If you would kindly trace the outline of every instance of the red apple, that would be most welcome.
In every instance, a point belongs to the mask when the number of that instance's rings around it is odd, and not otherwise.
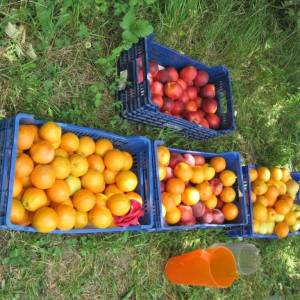
[[[198,104],[197,101],[193,100],[189,100],[185,105],[185,110],[188,111],[193,112],[191,111],[195,112],[197,111],[199,107],[198,108]]]
[[[179,101],[180,101],[185,104],[189,101],[189,98],[187,92],[184,90],[179,99]]]
[[[161,83],[165,83],[169,81],[170,80],[169,75],[169,73],[165,70],[167,69],[162,69],[164,70],[159,70],[155,77],[155,79],[161,82]]]
[[[139,68],[138,73],[138,82],[140,83],[144,81],[144,76],[143,69],[141,68]]]
[[[212,211],[213,219],[213,223],[218,224],[223,224],[224,222],[224,215],[221,210],[217,209],[213,209]]]
[[[150,74],[154,77],[156,76],[159,70],[159,67],[157,62],[155,61],[150,61],[149,64],[149,70]]]
[[[192,81],[188,81],[186,82],[188,87],[190,86],[194,86],[194,82]]]
[[[203,99],[201,107],[204,112],[208,113],[213,114],[217,111],[218,105],[218,103],[216,99],[212,98],[206,98],[204,99]]]
[[[164,85],[164,93],[172,100],[179,99],[182,94],[183,91],[181,87],[178,83],[174,82],[169,82]]]
[[[164,182],[160,182],[160,191],[161,193],[165,191],[165,183]]]
[[[136,61],[139,68],[140,66],[140,69],[143,65],[142,57],[141,56],[136,59]]]
[[[187,66],[183,68],[182,68],[180,72],[180,78],[187,82],[192,81],[194,80],[197,75],[197,69],[193,66]]]
[[[213,222],[214,218],[213,213],[209,210],[206,209],[206,211],[202,217],[200,218],[200,222],[205,224],[209,224]]]
[[[150,73],[148,73],[148,77],[147,75],[149,81],[150,87],[152,85],[153,81],[153,75]]]
[[[221,120],[219,116],[215,114],[210,114],[209,112],[206,116],[206,118],[209,124],[209,127],[213,129],[219,129],[221,124]]]
[[[199,97],[197,97],[194,99],[197,103],[198,107],[201,107],[202,103],[202,98],[198,96]]]
[[[158,95],[163,96],[163,84],[161,82],[157,81],[153,81],[153,83],[151,85],[151,91],[152,95]]]
[[[167,111],[168,113],[169,111],[170,115],[173,109],[174,103],[175,102],[166,97],[162,98],[164,99],[162,108],[161,109],[162,111],[166,113]]]
[[[224,202],[220,199],[219,198],[216,206],[217,209],[222,209],[223,205],[224,207],[225,202]]]
[[[191,206],[183,205],[179,205],[178,207],[181,213],[181,222],[185,222],[184,223],[191,221],[194,217],[193,212],[193,210]]]
[[[177,81],[179,77],[179,75],[176,69],[177,68],[171,67],[167,67],[166,70],[168,72],[169,80],[172,81]]]
[[[215,97],[215,85],[213,84],[207,84],[200,89],[200,93],[202,97],[212,98]]]
[[[174,115],[179,115],[183,112],[184,108],[184,103],[178,100],[174,101],[174,103],[173,108],[171,112]]]
[[[167,180],[174,177],[173,170],[172,168],[168,166],[167,168],[166,166],[166,175],[165,180]]]
[[[201,218],[205,213],[206,209],[205,204],[201,201],[192,206],[193,214],[195,218]]]
[[[179,78],[176,82],[181,86],[184,91],[187,87],[187,84],[183,79]]]
[[[152,98],[152,103],[156,105],[160,108],[163,106],[164,102],[163,98],[161,97],[163,96],[157,95],[153,95]]]
[[[195,159],[193,155],[188,153],[185,153],[183,156],[186,163],[187,163],[191,166],[195,166]]]
[[[176,168],[174,167],[178,164],[177,163],[184,161],[184,160],[183,156],[179,153],[171,153],[171,155],[169,165],[172,168]]]
[[[220,195],[223,189],[223,185],[220,179],[218,178],[213,178],[210,182],[210,184],[212,188],[213,193],[217,196]]]
[[[195,155],[194,157],[195,161],[195,165],[197,166],[204,165],[205,163],[205,158],[203,156],[199,155]]]
[[[187,226],[191,226],[196,224],[196,219],[194,216],[192,219],[186,222],[182,222],[182,225]]]
[[[198,112],[196,111],[186,111],[184,115],[185,119],[186,119],[191,122],[193,122],[197,124],[199,124],[199,123],[202,118],[200,117],[199,116]]]
[[[200,119],[198,124],[205,128],[209,128],[209,124],[206,119],[202,118]]]
[[[197,92],[198,94],[197,88],[193,86],[188,86],[186,90],[187,93],[190,100],[192,100],[196,98],[197,96]]]
[[[197,75],[194,80],[194,85],[198,87],[201,87],[207,84],[209,79],[209,76],[207,72],[203,71],[198,70]]]
[[[179,118],[183,118],[181,114],[172,114],[173,116]]]

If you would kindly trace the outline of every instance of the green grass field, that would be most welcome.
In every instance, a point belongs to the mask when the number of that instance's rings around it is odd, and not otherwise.
[[[300,170],[300,56],[299,15],[296,1],[257,0],[253,1],[225,0],[215,1],[181,0],[150,1],[60,0],[15,1],[0,0],[0,119],[21,112],[30,113],[39,118],[55,120],[108,130],[123,134],[142,134],[152,138],[165,140],[167,144],[188,149],[216,152],[236,150],[241,152],[244,164],[255,162],[270,165],[286,165],[295,170]],[[148,234],[120,234],[70,237],[6,232],[0,232],[0,299],[234,299],[265,299],[272,296],[278,297],[273,299],[300,299],[300,236],[283,240],[250,240],[261,250],[262,264],[254,275],[243,277],[229,289],[224,290],[170,285],[163,276],[163,267],[168,257],[193,249],[209,246],[216,242],[230,241],[221,230],[200,231]],[[122,41],[121,19],[128,9],[127,2],[135,7],[137,18],[147,20],[152,24],[158,41],[209,65],[225,64],[230,70],[233,79],[234,99],[238,131],[233,135],[208,141],[188,140],[170,131],[128,123],[119,117],[119,105],[114,97],[113,56],[107,58]],[[17,43],[4,32],[8,23],[23,25],[26,32]],[[29,44],[33,45],[37,58],[33,59]],[[104,58],[105,65],[98,61]]]

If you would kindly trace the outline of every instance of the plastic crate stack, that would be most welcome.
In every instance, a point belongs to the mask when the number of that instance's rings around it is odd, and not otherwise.
[[[142,39],[130,49],[122,53],[118,61],[118,74],[127,80],[127,84],[117,94],[118,99],[123,103],[122,116],[131,121],[148,124],[158,127],[169,127],[191,138],[198,139],[204,139],[222,136],[233,132],[236,128],[234,115],[231,82],[229,72],[224,66],[209,67],[160,44],[155,42],[151,35]],[[217,130],[206,128],[189,121],[169,115],[160,112],[158,107],[151,102],[151,94],[149,80],[145,80],[142,82],[138,82],[138,66],[137,59],[142,59],[144,78],[146,78],[149,71],[149,61],[153,60],[157,61],[159,65],[166,66],[172,66],[179,70],[183,67],[189,65],[195,66],[198,69],[205,71],[209,74],[210,82],[216,85],[216,98],[219,103],[217,113],[221,119],[221,128]]]

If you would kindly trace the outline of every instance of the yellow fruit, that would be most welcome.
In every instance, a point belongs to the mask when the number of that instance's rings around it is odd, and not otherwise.
[[[276,202],[274,207],[277,213],[284,215],[288,214],[288,213],[291,209],[291,208],[288,202],[282,199]]]
[[[69,186],[65,180],[57,179],[53,185],[48,189],[47,190],[47,195],[49,200],[53,202],[60,203],[69,199],[70,195],[70,190]]]
[[[234,172],[230,170],[225,170],[220,173],[220,179],[225,187],[231,186],[236,182],[236,178],[237,178]]]
[[[95,153],[103,157],[109,150],[113,150],[113,145],[110,140],[106,139],[100,139],[96,141]]]
[[[189,205],[191,206],[197,203],[200,199],[200,194],[198,190],[194,187],[187,187],[184,191],[182,195],[181,200],[185,205]]]
[[[39,232],[46,233],[50,232],[56,229],[58,222],[58,216],[54,209],[49,207],[42,207],[36,211],[33,217],[32,224],[35,229]]]
[[[70,195],[72,195],[76,192],[81,189],[81,181],[78,177],[70,176],[65,180],[69,187],[70,191]]]
[[[46,164],[50,163],[53,159],[55,155],[55,150],[51,143],[50,143],[47,141],[41,141],[34,144],[33,145],[30,149],[30,154],[33,161],[38,164]]]
[[[236,197],[236,194],[235,190],[231,187],[224,187],[220,195],[220,199],[224,202],[229,203],[234,201]]]
[[[290,171],[288,169],[284,168],[280,169],[282,170],[282,178],[281,180],[285,183],[289,180],[291,179]]]
[[[268,206],[268,200],[265,196],[261,195],[259,196],[258,196],[255,203],[257,203],[261,204],[266,207]]]
[[[102,173],[104,171],[105,167],[102,157],[96,154],[94,154],[87,157],[87,158],[89,166],[90,169],[94,169]]]
[[[161,195],[162,200],[162,204],[163,204],[167,212],[175,208],[176,206],[176,202],[175,195],[165,192],[164,191]]]
[[[205,180],[204,177],[204,171],[202,167],[200,166],[195,166],[197,167],[193,167],[192,172],[192,179],[191,177],[190,181],[195,184],[199,184],[203,182]]]
[[[56,149],[55,150],[55,157],[61,157],[68,158],[68,154],[64,149],[60,148]]]
[[[253,230],[255,233],[259,233],[260,223],[260,222],[254,219],[253,222]]]
[[[42,190],[37,188],[31,187],[29,187],[24,193],[22,197],[22,203],[25,208],[29,211],[35,211],[40,208],[44,206],[48,205],[49,202],[47,198],[46,193]]]
[[[75,218],[75,225],[74,227],[78,229],[80,229],[86,227],[88,223],[88,216],[87,212],[81,212],[76,210],[75,213],[76,213]]]
[[[126,215],[129,211],[131,207],[131,203],[127,196],[123,194],[114,194],[107,199],[107,206],[113,215],[118,216],[122,216]]]
[[[108,169],[105,169],[103,173],[105,182],[107,184],[111,184],[115,183],[115,178],[118,172],[116,171],[112,171]]]
[[[32,185],[40,189],[47,189],[53,186],[55,182],[56,177],[55,170],[52,166],[48,165],[36,165],[33,171],[30,176],[30,181]]]
[[[60,147],[64,150],[69,153],[72,153],[77,151],[79,147],[79,140],[78,136],[71,132],[66,132],[68,133],[64,133],[61,138],[61,143]]]
[[[81,183],[83,187],[93,192],[94,193],[101,193],[104,191],[105,187],[104,177],[102,173],[101,172],[94,169],[89,169],[81,178]]]
[[[166,213],[166,209],[164,205],[162,203],[162,215],[165,219]]]
[[[174,177],[175,178],[170,178],[167,182],[165,186],[166,193],[167,192],[168,192],[175,195],[178,195],[183,193],[185,189],[185,183],[181,179]]]
[[[105,207],[95,207],[90,211],[88,213],[88,218],[91,224],[95,226],[97,228],[106,228],[111,226],[113,221],[113,218],[111,213],[109,209]]]
[[[133,164],[133,158],[131,154],[128,152],[124,151],[122,152],[125,158],[124,161],[124,165],[122,170],[123,170],[127,171],[131,169]]]
[[[263,181],[258,179],[256,180],[252,183],[252,191],[257,195],[262,195],[266,193],[268,189],[268,185]]]
[[[11,208],[11,213],[10,217],[11,223],[21,225],[28,217],[28,213],[21,202],[22,201],[20,201],[16,199],[12,199]]]
[[[134,191],[138,184],[138,179],[136,175],[131,171],[121,171],[117,174],[116,179],[116,184],[118,188],[124,192],[129,192]]]
[[[86,189],[82,189],[78,191],[73,195],[73,204],[75,208],[79,211],[83,212],[87,212],[93,208],[96,202],[96,196],[90,191]]]
[[[91,155],[95,152],[95,143],[93,139],[91,137],[87,136],[83,136],[79,138],[79,146],[77,150],[77,153],[82,155],[85,157],[87,157]]]
[[[118,188],[115,184],[110,184],[112,185],[107,185],[104,191],[104,194],[108,197],[112,196],[111,195],[117,194],[121,194],[124,192]]]
[[[297,220],[296,215],[295,213],[291,211],[292,212],[287,213],[285,216],[284,221],[287,225],[291,226],[295,224]]]
[[[76,220],[76,213],[73,207],[71,207],[68,205],[60,204],[55,208],[58,218],[57,228],[61,230],[70,230],[75,226]]]
[[[279,238],[283,238],[288,236],[289,232],[289,227],[286,223],[282,222],[275,224],[274,232],[278,237]]]
[[[204,180],[210,180],[214,178],[215,176],[216,171],[215,170],[213,167],[205,166],[203,166]]]
[[[64,179],[68,177],[70,175],[71,171],[71,164],[68,158],[60,157],[55,157],[53,161],[52,161],[50,165],[54,168],[55,172],[55,175],[57,179]]]
[[[259,203],[255,203],[253,206],[253,215],[254,219],[255,219],[261,222],[266,222],[268,217],[268,213],[267,208],[263,205]]]
[[[137,194],[139,193],[133,192],[129,192],[125,194],[130,200],[134,200],[138,202],[142,205],[143,205],[143,200],[141,196],[142,195]]]
[[[258,169],[257,167],[258,179],[263,181],[266,182],[271,179],[271,173],[269,169],[265,167],[259,167]]]
[[[299,185],[295,180],[291,179],[286,182],[287,194],[293,198],[294,199],[299,190]]]
[[[276,221],[276,217],[277,213],[273,208],[267,208],[268,213],[268,217],[267,221],[274,222]]]
[[[256,180],[258,176],[257,170],[255,169],[250,169],[249,173],[250,175],[250,181],[252,182]]]
[[[32,125],[21,125],[19,126],[18,137],[18,149],[23,150],[28,150],[32,145],[34,141],[36,133],[37,133],[36,127]]]
[[[159,167],[159,177],[160,181],[163,181],[165,178],[167,174],[167,172],[166,167],[160,166]]]
[[[180,162],[175,166],[174,171],[174,175],[178,178],[182,179],[184,182],[188,182],[192,177],[193,173],[193,171],[192,167],[188,164],[184,162]]]
[[[51,143],[51,144],[61,140],[61,136],[62,130],[56,123],[52,122],[46,122],[41,126],[39,130],[39,134],[40,138]]]
[[[125,157],[121,151],[117,150],[110,150],[106,152],[104,156],[104,163],[107,169],[118,172],[119,171],[124,167],[124,163]]]
[[[222,157],[213,157],[210,161],[210,165],[214,168],[215,172],[219,173],[220,172],[226,169],[226,160]]]
[[[83,155],[79,154],[74,154],[70,156],[71,171],[71,175],[75,177],[80,177],[84,175],[88,170],[88,162],[86,158]]]
[[[171,210],[166,212],[165,219],[167,223],[172,225],[177,223],[179,222],[181,217],[181,213],[179,209],[179,208],[176,207]]]
[[[217,198],[213,193],[210,198],[206,201],[205,202],[205,206],[209,209],[213,209],[217,206],[218,200]]]
[[[108,198],[105,194],[99,193],[95,195],[96,197],[96,203],[94,207],[98,206],[99,207],[106,207],[106,202]]]
[[[13,197],[18,197],[21,193],[23,188],[23,184],[21,179],[15,177],[14,179],[13,190]]]
[[[164,166],[168,166],[168,165],[170,161],[170,152],[167,147],[163,146],[159,146],[157,149],[157,152],[159,165]]]
[[[271,179],[277,180],[278,181],[282,180],[283,176],[283,174],[281,169],[277,167],[274,167],[270,170],[271,174]]]

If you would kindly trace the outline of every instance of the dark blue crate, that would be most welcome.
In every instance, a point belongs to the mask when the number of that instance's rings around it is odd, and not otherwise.
[[[133,155],[134,161],[133,170],[138,177],[139,183],[136,190],[142,197],[144,201],[143,208],[145,215],[140,220],[141,226],[120,227],[103,229],[92,228],[76,229],[68,231],[55,230],[51,233],[60,234],[77,234],[121,232],[132,231],[151,231],[154,225],[153,206],[153,185],[152,154],[152,146],[150,140],[144,137],[136,136],[126,137],[117,135],[109,132],[72,125],[62,123],[58,123],[62,128],[64,132],[68,131],[73,132],[79,136],[88,135],[94,139],[105,138],[110,139],[117,148],[128,151]],[[1,176],[0,180],[0,229],[4,229],[20,231],[37,232],[33,227],[25,227],[12,224],[10,220],[11,203],[17,150],[17,140],[19,124],[31,124],[40,125],[45,122],[34,119],[32,115],[22,114],[18,115],[0,122],[0,171]]]
[[[232,237],[238,237],[261,238],[269,238],[267,239],[274,238],[279,238],[274,234],[258,234],[254,232],[253,227],[253,216],[252,195],[251,196],[252,187],[250,177],[250,169],[257,167],[254,165],[249,165],[244,167],[243,168],[244,176],[247,194],[248,218],[248,225],[240,227],[239,229],[231,231],[229,234]],[[299,183],[300,183],[300,172],[292,172],[291,175],[293,179]],[[299,191],[296,197],[295,203],[300,204],[300,193]],[[288,236],[291,236],[300,235],[300,231],[295,231],[297,232],[290,232]]]
[[[142,39],[129,50],[123,52],[119,58],[117,66],[119,75],[122,74],[126,78],[128,83],[124,89],[119,91],[117,95],[119,100],[123,102],[123,108],[122,115],[129,120],[152,125],[159,127],[169,127],[187,136],[197,139],[204,139],[221,136],[233,132],[236,128],[234,115],[231,82],[229,72],[224,66],[209,67],[160,44],[155,42],[151,35]],[[144,76],[146,79],[149,72],[148,60],[154,60],[164,66],[173,66],[178,69],[188,65],[192,65],[201,70],[208,72],[210,78],[210,82],[216,84],[216,97],[219,104],[217,113],[221,118],[222,122],[219,130],[208,129],[189,121],[162,113],[151,101],[151,94],[149,81],[145,80],[139,83],[137,79],[138,69],[137,58],[142,57]]]
[[[189,153],[195,155],[201,155],[207,158],[211,158],[217,156],[223,156],[227,163],[228,169],[234,171],[237,176],[237,180],[234,186],[235,190],[239,192],[237,193],[239,200],[235,202],[239,209],[239,214],[237,219],[232,222],[226,222],[223,224],[196,224],[191,226],[175,225],[168,225],[164,220],[162,213],[162,206],[159,175],[158,164],[157,150],[158,146],[165,144],[161,141],[155,141],[153,144],[153,168],[154,174],[155,202],[156,212],[155,217],[156,227],[157,231],[162,231],[167,230],[171,231],[176,230],[208,229],[216,229],[220,228],[227,229],[241,226],[247,224],[247,208],[244,189],[241,163],[240,156],[239,152],[234,152],[212,153],[191,151],[167,147],[172,152],[184,154],[185,153]]]

